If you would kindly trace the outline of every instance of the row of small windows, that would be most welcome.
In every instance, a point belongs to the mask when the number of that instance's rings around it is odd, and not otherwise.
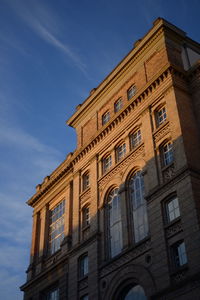
[[[123,105],[123,103],[122,98],[119,98],[114,104],[114,112],[116,113],[120,111]],[[134,85],[130,87],[127,92],[127,97],[129,101],[136,93],[136,86]],[[110,119],[110,112],[109,111],[105,112],[102,116],[102,125],[105,125]]]

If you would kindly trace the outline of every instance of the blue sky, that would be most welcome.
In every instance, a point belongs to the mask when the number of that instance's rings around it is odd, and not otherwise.
[[[64,160],[67,154],[76,148],[76,138],[74,130],[66,126],[65,122],[73,113],[77,105],[85,100],[92,88],[96,87],[131,49],[134,42],[143,36],[151,28],[153,20],[160,16],[165,18],[188,33],[190,37],[200,42],[200,20],[199,16],[200,6],[199,0],[178,0],[174,1],[152,0],[56,0],[0,0],[0,158],[0,199],[1,203],[0,222],[0,300],[17,300],[22,299],[22,294],[19,290],[19,286],[25,282],[25,270],[28,266],[31,237],[31,223],[32,209],[24,203],[35,193],[35,186],[59,164]]]

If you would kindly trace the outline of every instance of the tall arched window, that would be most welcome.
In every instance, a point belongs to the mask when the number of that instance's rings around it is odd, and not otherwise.
[[[148,234],[148,225],[147,210],[146,201],[144,197],[144,182],[143,177],[141,171],[137,171],[130,179],[129,182],[129,190],[131,203],[132,211],[133,222],[134,232],[134,239],[136,243],[145,238]]]
[[[123,245],[122,238],[122,228],[121,207],[121,201],[120,196],[118,193],[118,188],[114,188],[109,194],[107,199],[108,209],[108,229],[110,252],[110,256],[113,257],[120,253],[122,249]]]

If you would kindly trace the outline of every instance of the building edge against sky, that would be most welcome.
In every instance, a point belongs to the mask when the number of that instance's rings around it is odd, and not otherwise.
[[[73,153],[69,153],[65,161],[50,175],[45,177],[43,182],[36,187],[36,194],[26,202],[34,209],[30,264],[27,270],[27,281],[21,288],[24,293],[24,300],[102,299],[107,300],[146,299],[200,299],[200,206],[199,202],[200,170],[199,152],[200,106],[199,102],[200,90],[200,45],[191,39],[180,29],[159,17],[151,29],[142,39],[135,42],[134,47],[97,88],[92,89],[88,98],[76,108],[74,115],[66,123],[75,128],[77,135],[77,148]]]

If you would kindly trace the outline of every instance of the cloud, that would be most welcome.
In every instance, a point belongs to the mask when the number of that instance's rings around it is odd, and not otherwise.
[[[23,3],[23,6],[19,7],[19,2],[8,1],[9,5],[14,11],[25,23],[28,26],[44,41],[50,44],[55,48],[64,54],[66,58],[71,60],[79,70],[81,70],[87,77],[86,66],[82,61],[81,57],[74,51],[70,45],[65,42],[63,42],[61,37],[62,33],[59,24],[60,20],[57,19],[55,13],[51,12],[50,7],[43,6],[41,2],[36,1],[36,3],[29,1],[27,7],[27,4]],[[66,31],[64,37],[66,40]]]

